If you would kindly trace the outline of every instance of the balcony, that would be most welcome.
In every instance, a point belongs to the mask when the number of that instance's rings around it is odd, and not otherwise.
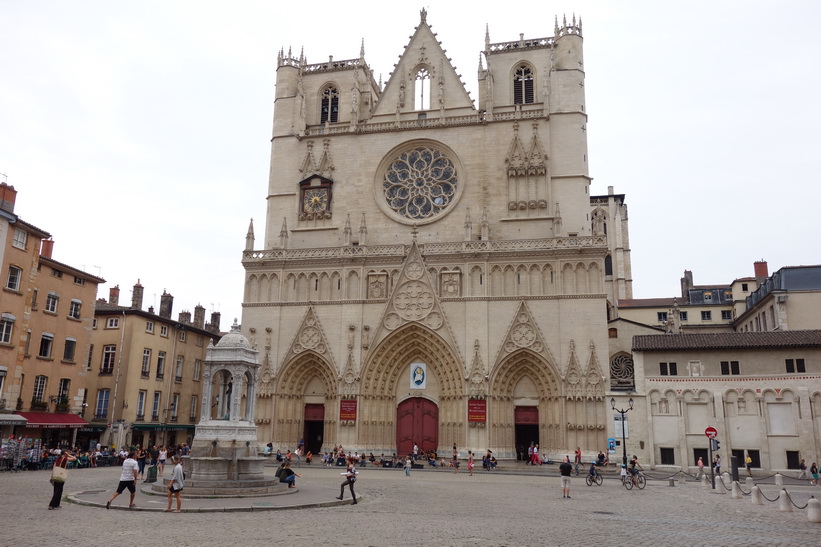
[[[182,381],[182,377],[180,376],[176,376],[175,378],[175,382],[177,383],[181,383]]]
[[[170,422],[176,423],[177,421],[178,423],[178,416],[174,415],[173,414],[170,418]]]
[[[102,375],[112,375],[113,373],[113,367],[101,367],[99,374]]]
[[[151,421],[158,421],[159,419],[159,418],[158,414],[152,414]]]
[[[144,421],[144,414],[137,414],[135,418],[135,421],[140,421],[140,422]]]
[[[95,421],[103,421],[107,420],[107,411],[103,412],[96,412],[93,417],[94,422]]]

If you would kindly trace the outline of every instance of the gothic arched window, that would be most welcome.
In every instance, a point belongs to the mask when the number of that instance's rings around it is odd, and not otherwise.
[[[322,92],[321,115],[320,123],[325,123],[327,122],[334,123],[338,122],[339,104],[339,94],[337,88],[333,86],[329,86]]]
[[[515,70],[514,81],[514,104],[529,104],[534,102],[534,81],[531,69],[526,65],[521,65]]]
[[[430,109],[430,95],[431,79],[430,74],[427,69],[422,68],[417,73],[414,82],[414,110],[426,110]]]

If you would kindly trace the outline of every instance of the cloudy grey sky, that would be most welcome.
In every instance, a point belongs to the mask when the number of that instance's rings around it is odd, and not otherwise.
[[[175,296],[174,313],[201,305],[222,313],[224,330],[241,312],[243,273],[240,261],[249,218],[255,218],[258,248],[262,246],[277,50],[304,51],[309,62],[356,58],[364,38],[367,63],[386,80],[426,7],[429,21],[475,99],[477,66],[487,24],[492,42],[552,36],[554,15],[582,15],[584,27],[589,156],[594,193],[624,192],[629,209],[635,297],[676,296],[683,269],[693,270],[696,284],[721,283],[752,274],[752,262],[764,258],[773,271],[785,265],[820,263],[815,207],[821,200],[818,179],[821,144],[820,2],[811,1],[539,1],[505,14],[504,2],[432,0],[416,5],[372,1],[291,3],[268,1],[0,1],[0,171],[18,191],[17,214],[54,235],[54,258],[107,279],[98,294],[107,298],[109,286],[121,285],[121,300],[130,301],[130,288],[139,278],[145,287],[145,305],[157,304],[164,289]]]

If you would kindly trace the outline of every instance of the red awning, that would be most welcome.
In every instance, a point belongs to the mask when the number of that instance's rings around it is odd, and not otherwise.
[[[29,412],[18,412],[17,414],[26,419],[28,423],[26,427],[33,428],[74,428],[87,427],[88,423],[79,416],[74,414],[61,413]]]

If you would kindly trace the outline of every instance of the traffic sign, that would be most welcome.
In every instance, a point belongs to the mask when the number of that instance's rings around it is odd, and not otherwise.
[[[715,427],[710,426],[705,429],[705,435],[709,438],[714,440],[717,436],[717,431]]]

